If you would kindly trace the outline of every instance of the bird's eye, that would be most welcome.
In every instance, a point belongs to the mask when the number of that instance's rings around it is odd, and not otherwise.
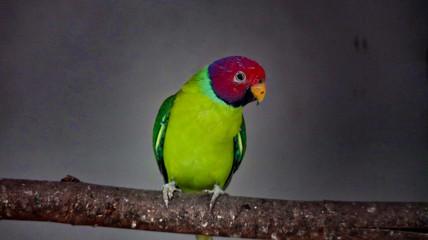
[[[239,71],[240,72],[237,72],[234,78],[235,81],[240,82],[244,81],[246,78],[245,74],[243,72]]]

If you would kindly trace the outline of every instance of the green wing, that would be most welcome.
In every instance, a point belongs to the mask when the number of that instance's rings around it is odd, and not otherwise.
[[[243,159],[246,149],[246,127],[245,123],[244,116],[242,116],[242,121],[240,129],[238,133],[234,138],[234,159],[231,171],[222,189],[226,189],[232,178],[232,176],[238,169]]]
[[[172,95],[165,100],[161,106],[158,112],[155,122],[153,132],[153,148],[156,160],[160,171],[164,178],[165,183],[169,182],[166,169],[164,163],[163,152],[164,140],[169,118],[169,113],[172,106],[174,102],[176,95]]]

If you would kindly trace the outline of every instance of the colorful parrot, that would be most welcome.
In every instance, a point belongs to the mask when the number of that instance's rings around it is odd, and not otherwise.
[[[216,199],[230,183],[232,176],[238,169],[243,159],[246,148],[246,129],[242,109],[247,104],[256,100],[258,105],[265,97],[265,70],[256,62],[243,56],[232,56],[218,60],[199,71],[185,83],[181,90],[164,101],[160,108],[156,118],[153,133],[153,148],[159,169],[164,178],[165,184],[162,188],[164,202],[167,208],[174,191],[193,192],[198,192],[202,191],[213,194],[210,203],[210,211],[213,207]]]

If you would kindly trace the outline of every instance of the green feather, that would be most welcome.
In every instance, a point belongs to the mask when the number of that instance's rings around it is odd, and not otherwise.
[[[240,129],[238,133],[234,138],[234,147],[235,145],[234,152],[234,156],[235,156],[234,160],[234,164],[233,173],[235,173],[238,169],[243,159],[246,149],[247,140],[246,135],[246,127],[245,123],[244,116],[242,116],[242,121]]]
[[[232,170],[229,175],[223,188],[224,189],[226,189],[230,182],[234,173],[238,170],[243,159],[245,154],[247,142],[246,139],[246,127],[244,118],[242,115],[242,121],[240,129],[238,133],[234,138],[234,160],[232,168]]]
[[[170,110],[175,100],[176,94],[174,94],[166,99],[161,106],[159,110],[156,118],[154,127],[153,132],[153,148],[156,160],[160,171],[164,178],[164,181],[167,182],[168,180],[167,172],[165,168],[163,156],[163,148],[165,135],[167,128],[169,117]]]

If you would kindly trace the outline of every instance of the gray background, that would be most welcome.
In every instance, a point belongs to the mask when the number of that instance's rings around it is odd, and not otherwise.
[[[41,2],[0,1],[0,177],[48,180],[58,180],[69,174],[89,183],[159,190],[163,181],[154,159],[151,146],[152,127],[158,109],[164,99],[175,92],[197,71],[214,60],[231,55],[243,55],[258,61],[267,71],[267,95],[261,106],[249,105],[243,110],[247,121],[248,149],[244,161],[227,190],[231,195],[299,200],[428,201],[428,5],[428,1],[336,1],[186,1],[55,1]],[[193,239],[192,236],[104,228],[80,227],[51,223],[0,221],[0,238],[15,239]]]

